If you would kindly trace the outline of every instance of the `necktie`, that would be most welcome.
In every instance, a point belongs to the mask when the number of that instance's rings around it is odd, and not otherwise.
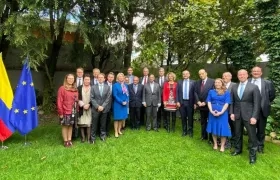
[[[240,83],[240,87],[239,94],[238,95],[240,99],[242,98],[244,90],[244,86],[246,86],[242,83]]]
[[[144,84],[148,83],[147,82],[147,77],[145,75],[144,80]]]
[[[149,84],[151,85],[151,90],[153,94],[153,83]]]
[[[136,95],[137,92],[137,85],[134,85],[134,91]]]
[[[163,77],[160,77],[160,85],[162,88],[163,82]]]
[[[103,84],[100,84],[99,86],[100,96],[102,96],[103,92]]]
[[[81,86],[82,85],[81,80],[81,78],[79,78],[78,86]]]
[[[201,84],[201,91],[202,91],[204,87],[204,82],[205,84],[204,79]]]
[[[189,92],[188,87],[188,80],[184,80],[185,82],[184,81],[184,86],[183,99],[187,99],[185,100],[189,99],[188,94],[188,90]]]

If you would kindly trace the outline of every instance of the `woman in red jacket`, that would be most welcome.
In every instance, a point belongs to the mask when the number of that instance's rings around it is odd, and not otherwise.
[[[64,147],[68,147],[72,146],[72,130],[75,118],[76,118],[77,112],[76,114],[77,107],[78,93],[75,81],[74,75],[72,74],[67,74],[64,79],[64,81],[63,85],[59,88],[57,98],[57,108],[61,126],[62,124],[62,135],[64,142]]]
[[[167,118],[167,131],[170,132],[170,116],[172,116],[172,131],[175,132],[176,114],[177,107],[176,102],[176,94],[177,82],[175,82],[176,78],[176,76],[173,72],[169,72],[167,75],[168,79],[168,82],[165,82],[163,86],[163,97],[164,109],[170,113],[168,113],[166,114]]]

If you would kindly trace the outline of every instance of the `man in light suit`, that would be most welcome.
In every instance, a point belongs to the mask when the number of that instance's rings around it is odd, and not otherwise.
[[[238,155],[242,153],[243,137],[243,133],[244,125],[247,130],[249,139],[249,163],[253,165],[256,161],[256,153],[258,145],[256,134],[256,127],[257,119],[259,118],[261,97],[260,92],[257,86],[249,82],[248,81],[248,72],[243,69],[239,70],[237,75],[240,82],[232,87],[231,96],[232,103],[230,107],[230,114],[231,120],[235,121],[235,149],[232,153],[232,157]]]
[[[261,95],[261,109],[259,118],[257,122],[257,130],[258,148],[258,152],[260,153],[264,153],[263,149],[264,149],[265,134],[265,130],[267,121],[267,118],[270,114],[271,104],[275,98],[275,89],[273,84],[271,81],[263,79],[261,76],[262,76],[262,69],[259,67],[254,67],[251,72],[252,76],[248,81],[257,85],[260,91]]]
[[[195,104],[197,104],[197,108],[198,108],[200,112],[201,124],[201,140],[208,140],[208,135],[206,131],[207,123],[208,119],[209,111],[206,100],[208,95],[208,92],[212,89],[214,88],[214,80],[209,78],[208,79],[207,73],[204,69],[200,69],[198,73],[199,73],[200,80],[197,81],[195,85]],[[212,141],[212,137],[210,134],[209,139],[209,143],[213,142]]]
[[[98,84],[95,84],[91,89],[91,93],[92,113],[93,115],[92,122],[91,143],[94,144],[96,139],[96,133],[98,128],[98,124],[100,124],[100,137],[102,141],[105,141],[106,135],[106,122],[107,114],[111,108],[110,104],[112,94],[110,88],[107,84],[104,83],[105,79],[105,75],[102,73],[98,75]]]
[[[167,118],[166,111],[164,109],[164,105],[162,101],[161,104],[161,105],[158,110],[157,117],[157,125],[159,129],[161,126],[161,121],[163,118],[163,127],[167,129],[167,121],[166,116]],[[159,77],[155,79],[155,82],[159,84],[161,88],[161,99],[164,99],[162,98],[163,90],[163,86],[166,81],[167,83],[167,78],[165,76],[165,71],[163,67],[160,67],[159,70]]]
[[[83,83],[84,69],[82,67],[78,67],[76,70],[76,77],[77,75],[76,80],[76,84],[78,88],[80,86],[84,84]]]
[[[140,113],[142,105],[143,93],[143,85],[139,83],[139,78],[136,76],[134,76],[133,84],[129,84],[128,86],[129,94],[129,110],[131,125],[132,130],[136,130],[135,129],[139,130],[140,128]]]
[[[231,81],[232,79],[232,74],[229,72],[224,72],[222,76],[222,78],[224,82],[226,85],[226,87],[227,89],[230,93],[233,86],[233,85],[237,84]],[[230,145],[234,143],[235,133],[235,129],[234,122],[230,119],[230,115],[229,113],[228,120],[230,127],[232,136],[231,139],[232,142],[229,142],[229,140],[227,140],[226,147],[229,148],[232,146]]]
[[[111,95],[111,100],[109,104],[107,105],[111,108],[110,109],[107,114],[106,127],[106,137],[110,137],[109,133],[110,129],[110,125],[112,112],[112,97]],[[107,81],[105,82],[104,83],[108,85],[110,88],[110,89],[112,93],[112,89],[114,82],[114,80],[115,76],[113,72],[109,72],[107,76]]]
[[[146,67],[144,67],[143,70],[143,77],[140,77],[140,83],[143,85],[147,84],[149,81],[149,69]],[[146,109],[143,105],[141,109],[140,120],[140,124],[143,125],[144,125],[145,119],[147,119],[146,111],[145,111]]]
[[[158,131],[157,124],[157,110],[159,106],[160,108],[161,102],[161,92],[159,84],[155,82],[154,81],[155,78],[153,74],[152,73],[149,77],[149,81],[148,83],[144,85],[143,94],[143,98],[142,102],[144,107],[146,108],[147,118],[146,126],[146,130],[149,131],[151,130],[151,119],[153,123],[153,127],[152,128],[156,131]]]
[[[181,118],[182,122],[182,136],[184,136],[189,135],[192,139],[193,135],[193,118],[194,110],[195,98],[194,93],[195,85],[195,81],[191,80],[189,71],[186,70],[182,72],[183,80],[179,80],[177,85],[176,100],[177,105],[180,109]]]

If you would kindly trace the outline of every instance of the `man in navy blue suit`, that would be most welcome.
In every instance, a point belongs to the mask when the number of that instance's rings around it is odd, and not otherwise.
[[[134,76],[133,81],[133,83],[128,85],[129,95],[129,111],[131,123],[131,127],[133,130],[138,129],[139,131],[140,127],[140,115],[141,111],[142,103],[143,85],[139,83],[139,78],[136,76]]]
[[[201,140],[208,140],[208,135],[206,131],[207,124],[209,111],[206,100],[208,95],[208,92],[212,89],[214,88],[214,80],[207,77],[207,73],[204,69],[200,69],[199,72],[199,74],[200,80],[197,81],[195,87],[195,104],[197,104],[197,106],[200,112],[201,124]],[[212,141],[211,134],[209,137],[210,142]]]
[[[110,137],[109,133],[110,129],[110,125],[112,110],[112,101],[111,99],[109,106],[111,107],[109,112],[107,113],[106,124],[106,136],[109,137]],[[109,72],[111,73],[108,73],[107,78],[107,82],[106,80],[105,84],[109,85],[111,91],[112,93],[112,89],[114,82],[114,80],[115,76],[113,72]]]
[[[194,95],[195,81],[191,80],[190,77],[190,72],[186,70],[182,72],[183,80],[179,80],[177,86],[177,92],[176,101],[177,105],[180,109],[181,118],[182,122],[182,136],[184,136],[188,135],[193,138],[193,119],[194,109],[195,99]]]

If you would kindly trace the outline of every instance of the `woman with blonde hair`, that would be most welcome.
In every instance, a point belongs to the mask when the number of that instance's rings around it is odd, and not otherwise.
[[[221,144],[220,151],[224,153],[225,147],[226,137],[232,136],[229,128],[228,119],[228,107],[231,102],[230,97],[230,92],[226,90],[226,86],[221,78],[216,78],[214,86],[215,88],[209,91],[208,96],[206,101],[208,105],[209,111],[209,115],[207,129],[206,129],[208,133],[212,133],[214,144],[213,149],[216,150],[218,149],[217,140],[217,136],[221,137]]]
[[[170,113],[168,113],[166,114],[167,118],[167,132],[170,132],[170,119],[172,119],[172,131],[175,132],[176,116],[176,112],[177,108],[176,99],[177,93],[176,95],[177,87],[177,82],[175,82],[176,78],[176,76],[173,72],[169,72],[167,75],[168,81],[164,83],[163,87],[163,91],[162,96],[163,97],[164,109]],[[173,117],[170,117],[171,116]]]
[[[113,113],[114,125],[115,135],[116,139],[120,135],[122,134],[121,129],[122,128],[124,123],[123,122],[128,116],[127,111],[128,113],[128,104],[129,100],[128,87],[126,83],[125,82],[125,77],[123,73],[118,73],[117,77],[116,78],[117,82],[113,85],[112,91],[113,97]]]
[[[72,133],[73,125],[75,121],[77,115],[77,111],[78,103],[77,104],[78,97],[78,93],[75,81],[74,75],[72,74],[67,74],[64,79],[64,81],[63,85],[59,88],[57,96],[57,109],[60,121],[60,123],[62,126],[62,135],[64,142],[64,147],[68,147],[72,146]]]

